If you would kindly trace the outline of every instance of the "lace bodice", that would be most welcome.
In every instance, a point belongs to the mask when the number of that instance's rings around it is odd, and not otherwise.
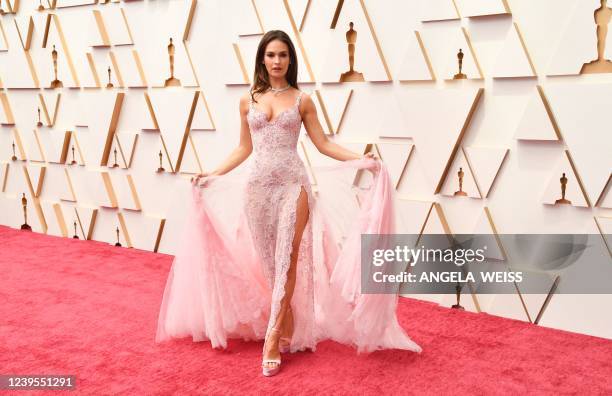
[[[297,151],[297,144],[301,128],[302,120],[299,109],[302,92],[299,92],[294,105],[283,111],[274,120],[268,120],[266,113],[256,107],[251,99],[247,118],[250,129],[253,148],[253,158],[249,168],[251,180],[266,183],[295,183],[308,181],[306,171]]]

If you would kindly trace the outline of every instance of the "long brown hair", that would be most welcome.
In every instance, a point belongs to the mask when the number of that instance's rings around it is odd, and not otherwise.
[[[289,85],[299,90],[297,82],[298,66],[297,55],[293,44],[289,36],[283,30],[272,30],[265,33],[259,43],[256,56],[253,83],[250,91],[252,100],[256,102],[254,98],[255,94],[263,93],[270,88],[269,75],[263,61],[266,48],[269,43],[274,40],[280,40],[288,46],[290,63],[286,75],[286,79]]]

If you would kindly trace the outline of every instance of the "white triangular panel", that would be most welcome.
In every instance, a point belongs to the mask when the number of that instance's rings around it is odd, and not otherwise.
[[[510,28],[502,48],[498,53],[492,72],[493,78],[533,77],[537,77],[529,61],[528,55],[523,47],[515,22]]]
[[[445,181],[441,190],[441,194],[447,196],[455,196],[455,192],[459,191],[459,178],[458,173],[461,168],[464,174],[462,181],[462,191],[466,193],[467,197],[476,198],[482,198],[477,187],[473,174],[462,150],[458,150],[447,175]]]
[[[386,73],[383,61],[378,53],[375,40],[371,33],[367,20],[358,1],[344,2],[335,29],[330,29],[327,42],[328,46],[324,58],[322,69],[318,71],[317,75],[322,82],[339,82],[341,74],[349,70],[349,63],[348,46],[345,33],[349,30],[349,23],[354,22],[353,30],[357,32],[354,57],[354,71],[362,73],[365,81],[388,81],[389,79]]]
[[[552,122],[548,114],[542,98],[537,89],[532,92],[529,100],[514,136],[516,139],[527,140],[557,141],[558,139]]]
[[[405,169],[414,145],[410,143],[377,143],[376,146],[380,152],[381,158],[386,165],[389,171],[390,177],[394,187],[397,188],[404,174]]]
[[[425,46],[421,47],[419,33],[415,30],[414,35],[410,35],[407,40],[407,47],[398,73],[397,74],[397,79],[401,81],[428,81],[435,80],[435,77],[429,69],[428,61],[424,52]]]
[[[422,22],[431,21],[453,20],[460,19],[455,6],[453,0],[419,0],[420,10],[420,18]]]
[[[594,13],[601,5],[599,0],[583,0],[574,2],[572,11],[569,13],[571,16],[567,25],[559,31],[560,40],[557,48],[550,59],[547,71],[547,75],[575,75],[579,74],[583,65],[593,60],[597,59],[597,44],[596,25],[594,19]],[[604,56],[607,60],[612,60],[612,45],[607,44]],[[612,42],[612,34],[609,29],[607,39],[607,43]]]
[[[555,84],[547,86],[546,93],[565,142],[588,195],[591,203],[595,204],[606,186],[612,169],[612,155],[610,155],[612,144],[612,133],[610,133],[610,103],[612,103],[612,84],[603,84]]]
[[[207,104],[206,100],[203,93],[199,91],[196,107],[194,112],[194,116],[191,127],[191,130],[200,130],[209,131],[216,130],[210,113]]]
[[[505,0],[454,0],[462,17],[470,17],[492,15],[497,15],[510,13]]]
[[[561,181],[562,174],[565,173],[565,177],[568,179],[566,187],[566,191],[565,198],[571,201],[571,206],[587,207],[589,206],[582,192],[567,155],[563,152],[557,164],[551,173],[551,178],[542,195],[542,202],[546,204],[554,205],[557,200],[562,198]],[[570,206],[568,205],[556,205],[559,206]]]
[[[494,181],[498,175],[503,162],[509,151],[507,148],[493,147],[485,147],[471,146],[469,147],[464,147],[464,150],[472,170],[473,170],[475,179],[478,184],[481,193],[484,198],[488,196]]]

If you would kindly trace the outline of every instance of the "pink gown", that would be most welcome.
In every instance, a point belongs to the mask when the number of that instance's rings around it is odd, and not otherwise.
[[[284,294],[295,231],[296,207],[300,192],[304,190],[308,199],[309,217],[302,235],[298,256],[295,288],[291,302],[294,319],[294,331],[290,346],[291,352],[308,349],[315,350],[318,342],[329,339],[356,347],[359,352],[368,352],[379,349],[396,348],[420,352],[421,348],[410,339],[396,319],[397,294],[361,294],[360,289],[360,234],[393,234],[393,191],[385,164],[368,159],[340,162],[329,170],[370,170],[373,175],[371,187],[359,197],[360,206],[342,242],[330,225],[320,198],[315,199],[305,166],[298,154],[297,147],[302,122],[299,108],[302,92],[298,93],[294,105],[271,120],[251,102],[247,118],[254,148],[243,178],[226,175],[209,178],[204,189],[194,185],[181,245],[177,251],[166,283],[159,315],[156,341],[161,342],[173,338],[192,337],[194,341],[210,341],[213,347],[227,347],[228,338],[251,340],[264,339],[276,321]],[[234,204],[229,213],[227,204],[233,200]],[[215,200],[222,202],[215,207]]]

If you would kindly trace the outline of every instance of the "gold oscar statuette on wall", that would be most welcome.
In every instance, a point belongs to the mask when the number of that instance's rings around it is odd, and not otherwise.
[[[120,235],[119,227],[116,227],[116,231],[117,241],[114,246],[120,247],[122,246],[120,242],[119,241],[119,233]]]
[[[571,206],[571,201],[566,199],[565,197],[567,184],[568,180],[565,173],[563,173],[561,179],[560,177],[561,191],[561,198],[555,201],[555,205],[560,204],[570,204]]]
[[[463,54],[462,49],[459,49],[459,52],[457,53],[458,65],[459,69],[458,73],[454,75],[453,79],[467,79],[467,77],[462,71],[464,52]]]
[[[612,72],[612,61],[605,59],[605,54],[606,42],[608,31],[608,26],[612,17],[612,8],[607,7],[607,0],[601,0],[601,5],[594,13],[594,19],[597,26],[596,28],[597,46],[597,59],[584,64],[581,69],[580,74],[599,73],[607,73]]]
[[[13,154],[11,158],[12,161],[16,161],[18,159],[16,155],[15,148],[16,147],[14,141],[12,144],[12,148]]]
[[[38,11],[44,11],[45,9],[43,5],[42,4],[42,0],[39,0],[39,4],[37,8]]]
[[[41,115],[40,108],[37,108],[38,118],[37,127],[42,127],[43,125],[41,121]]]
[[[162,157],[162,152],[160,149],[158,156],[159,154],[159,168],[157,169],[157,173],[160,173],[165,171],[165,170],[162,165],[162,161],[163,155]]]
[[[173,43],[172,38],[170,38],[169,44],[167,48],[169,58],[170,72],[170,78],[166,79],[164,87],[175,86],[181,86],[181,84],[180,80],[174,77],[174,63],[175,47]]]
[[[341,74],[339,82],[361,82],[365,81],[363,74],[354,70],[354,62],[355,46],[357,39],[357,32],[353,28],[354,24],[351,21],[349,24],[349,29],[346,33],[346,39],[348,44],[349,66],[349,71]]]
[[[74,232],[73,239],[79,239],[79,238],[77,234],[77,224],[76,219],[73,223],[74,227]]]
[[[114,165],[113,163],[112,168],[116,168],[120,166],[118,165],[117,160],[117,150],[115,147],[113,151],[114,155]]]
[[[23,230],[30,231],[32,230],[30,225],[27,224],[27,200],[25,194],[24,192],[21,201],[22,201],[22,205],[24,214],[24,224],[21,225],[20,229]]]
[[[58,69],[58,65],[57,61],[58,57],[58,53],[55,48],[55,45],[53,45],[52,55],[54,71],[54,75],[55,79],[51,82],[50,88],[54,89],[57,88],[61,88],[63,87],[63,83],[58,79],[58,73],[57,75]]]
[[[75,157],[75,148],[73,144],[71,148],[72,154],[72,160],[70,164],[70,165],[74,165],[78,163],[76,162]]]
[[[111,81],[111,68],[109,65],[108,70],[108,82],[106,86],[106,88],[113,88],[114,86]]]
[[[5,13],[5,12],[2,7],[2,0],[0,0],[0,15],[4,15]]]
[[[464,172],[462,169],[462,167],[460,167],[458,173],[457,173],[459,181],[459,190],[454,193],[454,196],[467,196],[467,193],[462,190],[464,174]]]

